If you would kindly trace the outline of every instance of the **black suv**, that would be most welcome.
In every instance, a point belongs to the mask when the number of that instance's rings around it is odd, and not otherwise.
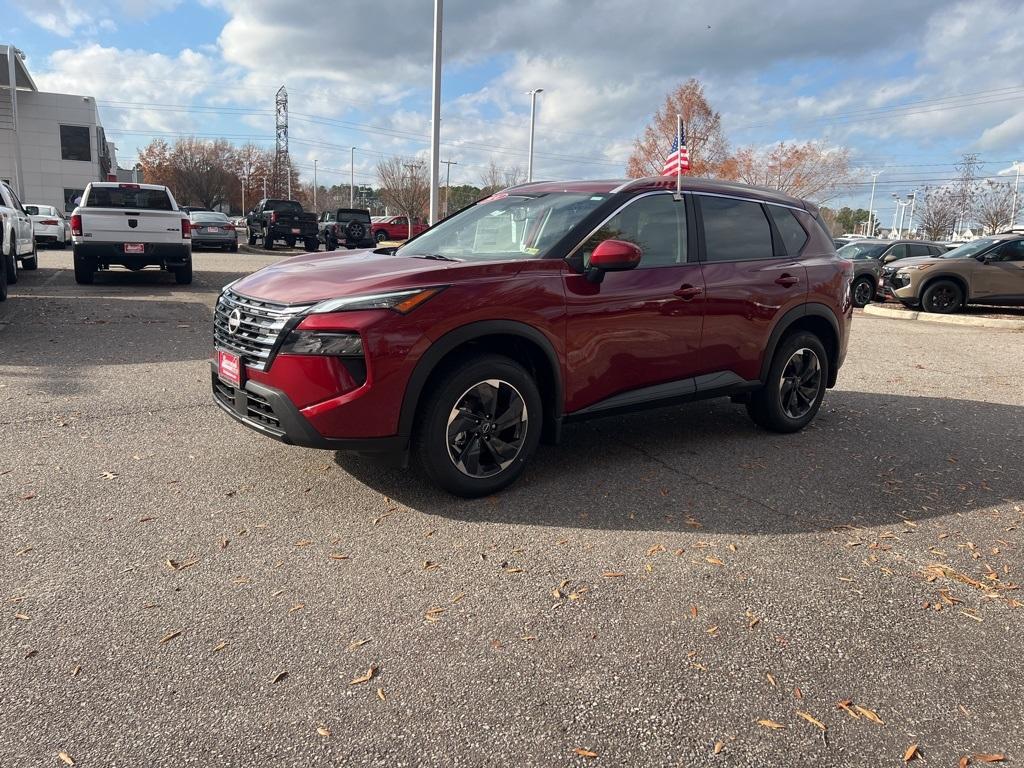
[[[340,208],[333,211],[326,211],[321,214],[318,223],[318,239],[323,242],[327,251],[332,251],[341,246],[350,249],[361,248],[372,248],[376,246],[371,230],[371,217],[367,209]]]

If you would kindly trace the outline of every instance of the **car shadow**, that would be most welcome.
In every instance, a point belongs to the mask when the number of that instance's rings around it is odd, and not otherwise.
[[[337,452],[336,463],[363,483],[396,501],[424,512],[470,522],[495,522],[576,528],[737,533],[784,533],[835,529],[840,526],[882,526],[960,513],[1024,498],[1024,477],[1015,462],[1024,441],[1024,407],[955,399],[831,391],[814,423],[799,434],[777,435],[761,431],[750,422],[742,406],[719,400],[566,426],[561,446],[542,447],[518,482],[498,495],[480,500],[461,500],[434,489],[412,472],[383,465],[372,458]]]

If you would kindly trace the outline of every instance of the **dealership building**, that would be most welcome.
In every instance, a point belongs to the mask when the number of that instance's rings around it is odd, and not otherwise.
[[[88,183],[101,180],[117,180],[117,166],[114,146],[106,140],[94,97],[40,92],[36,86],[20,51],[12,45],[0,45],[0,177],[16,191],[23,203],[46,204],[70,211]]]

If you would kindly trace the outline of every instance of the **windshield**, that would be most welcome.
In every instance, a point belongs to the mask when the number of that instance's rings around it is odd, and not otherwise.
[[[608,195],[560,192],[534,196],[518,195],[493,198],[473,206],[439,224],[397,251],[397,255],[443,257],[456,260],[493,261],[541,257],[575,226],[607,199]]]
[[[886,243],[881,244],[861,243],[850,243],[837,250],[837,254],[843,258],[848,259],[858,259],[879,258],[884,251],[890,246]]]
[[[940,258],[946,259],[965,258],[971,258],[985,250],[1000,241],[993,238],[981,238],[965,244],[954,249],[940,256]]]

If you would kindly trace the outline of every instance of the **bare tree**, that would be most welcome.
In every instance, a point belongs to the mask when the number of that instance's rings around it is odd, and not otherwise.
[[[981,185],[976,195],[975,206],[975,211],[978,221],[984,229],[985,234],[994,234],[1009,228],[1013,214],[1014,190],[1012,185],[1002,182],[994,182],[990,180]]]
[[[395,156],[390,158],[383,158],[378,162],[377,171],[380,188],[380,197],[387,206],[400,212],[408,218],[409,236],[412,237],[412,223],[414,217],[422,217],[429,202],[429,180],[425,164],[421,162],[408,162],[403,158]]]
[[[635,140],[633,152],[627,162],[626,174],[632,178],[659,175],[677,132],[677,115],[682,115],[684,132],[690,160],[690,174],[700,176],[717,176],[720,165],[728,156],[728,146],[722,131],[720,114],[711,108],[704,96],[703,85],[695,79],[691,78],[667,95],[664,102],[640,137]]]
[[[489,196],[503,189],[521,184],[525,179],[525,173],[520,165],[516,165],[510,168],[501,168],[492,158],[480,177],[481,185],[481,197]]]
[[[923,195],[919,200],[918,208],[920,212],[919,227],[927,239],[934,240],[942,240],[948,238],[956,224],[960,209],[960,197],[958,191],[945,187],[940,188],[926,188]]]
[[[849,151],[844,148],[833,148],[817,142],[807,142],[802,144],[781,142],[768,148],[743,147],[719,166],[719,172],[722,177],[747,183],[769,187],[797,197],[812,199],[819,203],[824,203],[841,191],[851,180]]]

